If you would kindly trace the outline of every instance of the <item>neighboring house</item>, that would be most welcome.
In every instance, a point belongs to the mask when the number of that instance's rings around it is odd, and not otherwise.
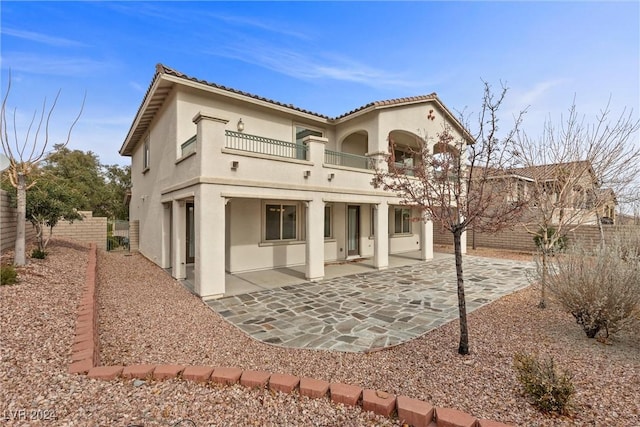
[[[195,292],[203,298],[219,297],[225,293],[225,274],[290,266],[305,265],[307,280],[323,279],[325,263],[372,256],[377,269],[387,268],[389,254],[420,250],[422,260],[433,257],[432,222],[415,221],[421,214],[417,209],[402,205],[395,195],[373,187],[371,183],[375,167],[386,168],[390,140],[394,140],[395,156],[410,165],[412,149],[417,149],[423,134],[435,137],[447,124],[460,136],[468,134],[435,94],[372,103],[335,118],[326,116],[190,77],[159,64],[156,72],[120,151],[121,155],[132,157],[132,184],[130,204],[130,221],[139,221],[139,251],[178,279],[186,278],[187,264],[193,264]]]
[[[513,191],[510,197],[515,200],[528,197],[535,187],[541,188],[556,211],[556,216],[565,215],[567,223],[597,224],[599,218],[603,224],[613,224],[615,220],[617,202],[613,190],[601,187],[591,165],[588,161],[571,162],[536,166],[512,169],[509,178],[512,182]],[[558,223],[558,217],[553,221]]]

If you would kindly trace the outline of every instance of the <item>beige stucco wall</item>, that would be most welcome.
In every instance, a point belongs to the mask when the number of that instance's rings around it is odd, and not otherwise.
[[[324,149],[339,150],[343,139],[357,131],[366,131],[367,152],[388,151],[388,131],[402,129],[416,133],[424,126],[436,128],[442,119],[440,114],[433,123],[424,119],[430,109],[436,109],[432,103],[412,105],[396,109],[390,108],[365,112],[352,119],[333,124],[322,118],[271,106],[264,106],[176,86],[152,122],[150,129],[150,168],[142,171],[143,142],[139,142],[132,155],[132,194],[129,218],[139,224],[139,249],[146,257],[164,267],[172,267],[174,246],[184,244],[170,240],[175,221],[173,216],[184,208],[177,201],[193,200],[197,203],[204,203],[203,212],[214,211],[222,199],[229,202],[223,209],[226,223],[224,234],[226,245],[215,243],[220,251],[224,250],[225,268],[232,272],[306,264],[306,241],[282,244],[262,244],[262,200],[294,200],[300,203],[299,222],[302,236],[304,225],[305,200],[321,200],[333,205],[333,237],[324,241],[324,257],[327,262],[346,258],[346,204],[361,205],[360,255],[368,257],[374,254],[375,240],[370,236],[371,205],[383,202],[392,205],[400,202],[394,195],[371,186],[373,171],[324,164]],[[225,130],[236,131],[239,118],[244,122],[244,133],[285,141],[295,141],[294,129],[297,124],[323,130],[325,141],[310,142],[309,160],[275,158],[226,148]],[[391,237],[388,242],[390,254],[420,249],[420,223],[412,223],[412,234]],[[181,159],[180,145],[197,134],[195,154]],[[393,230],[393,208],[389,207],[389,230]],[[207,197],[199,197],[205,185]],[[205,227],[220,227],[205,222]],[[230,167],[233,162],[237,162],[238,168]],[[200,117],[196,125],[193,117]]]
[[[160,189],[170,186],[175,182],[182,182],[193,176],[198,176],[191,158],[176,166],[176,152],[175,148],[177,128],[176,96],[174,92],[168,98],[162,109],[158,113],[150,128],[150,166],[147,171],[143,171],[143,140],[138,144],[133,153],[131,167],[132,190],[130,205],[130,221],[138,221],[139,231],[139,249],[141,253],[156,263],[160,263],[161,257],[162,238],[161,227],[164,210],[161,200]]]

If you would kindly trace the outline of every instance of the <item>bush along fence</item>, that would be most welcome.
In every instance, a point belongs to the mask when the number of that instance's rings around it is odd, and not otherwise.
[[[135,379],[148,380],[161,380],[175,378],[207,384],[214,383],[229,385],[238,384],[253,388],[268,388],[274,391],[289,393],[296,391],[302,396],[313,398],[329,398],[332,402],[350,406],[357,406],[381,416],[396,417],[410,426],[421,427],[507,427],[507,424],[485,419],[478,419],[467,413],[451,408],[433,407],[430,403],[405,396],[397,396],[380,390],[364,389],[358,386],[284,374],[229,367],[142,364],[123,366],[100,366],[96,278],[97,268],[97,249],[95,244],[90,244],[86,281],[79,303],[75,335],[71,352],[71,361],[68,372],[72,374],[82,374],[97,380]]]

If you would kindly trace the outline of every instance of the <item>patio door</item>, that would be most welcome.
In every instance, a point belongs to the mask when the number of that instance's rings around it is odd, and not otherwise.
[[[185,237],[186,244],[186,264],[195,263],[195,232],[194,209],[194,202],[186,202],[186,239]]]
[[[347,211],[347,256],[355,256],[360,255],[359,251],[360,233],[360,206],[348,206]]]

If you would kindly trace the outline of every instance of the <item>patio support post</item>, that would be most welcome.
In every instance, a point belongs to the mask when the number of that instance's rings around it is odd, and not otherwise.
[[[433,222],[425,217],[424,216],[421,225],[421,235],[420,233],[421,241],[421,253],[420,260],[426,260],[433,259]]]
[[[307,202],[306,221],[306,269],[305,276],[307,280],[314,281],[321,280],[324,276],[324,201],[315,198],[314,200]]]
[[[388,269],[389,263],[389,249],[388,222],[389,208],[387,202],[382,202],[374,206],[374,230],[375,234],[374,239],[374,267],[380,270]]]
[[[222,296],[225,292],[225,229],[226,225],[225,208],[226,199],[220,195],[219,191],[214,185],[199,185],[194,204],[195,240],[195,288],[198,295],[204,300]]]
[[[466,254],[467,252],[467,232],[465,229],[461,235],[461,252],[462,254]],[[464,221],[464,217],[461,217],[461,222]]]
[[[185,202],[181,200],[174,200],[172,203],[172,276],[177,279],[186,279],[186,243],[185,239],[186,235],[186,215]]]

